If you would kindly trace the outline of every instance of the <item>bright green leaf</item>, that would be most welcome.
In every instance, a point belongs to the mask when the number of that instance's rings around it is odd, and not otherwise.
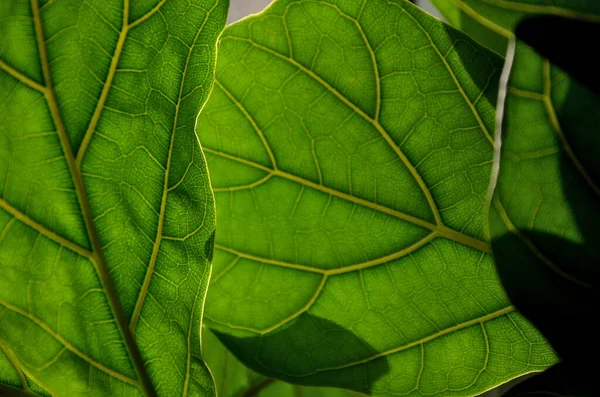
[[[317,388],[294,385],[285,382],[263,377],[245,366],[230,352],[226,348],[213,333],[204,326],[203,333],[203,356],[214,378],[218,396],[223,397],[360,397],[360,394],[340,389],[328,388]]]
[[[198,129],[207,158],[217,202],[218,227],[213,275],[206,310],[207,323],[245,364],[264,375],[307,385],[330,385],[378,395],[397,394],[474,395],[526,372],[543,370],[555,359],[542,337],[510,306],[498,282],[484,231],[486,200],[493,155],[494,108],[501,58],[405,1],[369,0],[318,1],[302,0],[279,0],[263,13],[229,27],[221,40],[215,90],[199,119]]]
[[[217,40],[226,20],[227,1],[171,0],[48,0],[3,0],[0,6],[0,258],[0,382],[6,387],[57,396],[213,395],[213,383],[200,355],[200,326],[212,251],[215,210],[205,162],[194,129],[196,117],[212,88]]]
[[[482,44],[487,46],[502,55],[504,54],[508,40],[513,37],[513,33],[519,21],[528,15],[544,14],[568,17],[576,17],[592,21],[600,22],[600,2],[581,0],[555,0],[551,1],[543,0],[431,0],[451,25],[463,31]]]

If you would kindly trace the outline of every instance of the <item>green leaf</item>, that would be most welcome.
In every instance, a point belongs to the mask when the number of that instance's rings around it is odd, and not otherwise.
[[[508,42],[508,38],[494,30],[491,24],[475,13],[460,0],[431,0],[432,4],[437,8],[448,23],[452,26],[463,31],[483,45],[503,56],[506,52]]]
[[[263,13],[227,28],[221,41],[215,88],[199,119],[198,129],[207,157],[216,198],[219,223],[213,273],[206,311],[207,323],[242,362],[261,374],[301,384],[336,386],[379,395],[392,394],[474,395],[526,372],[542,370],[555,361],[554,355],[536,330],[510,307],[497,279],[484,231],[486,200],[493,155],[494,108],[501,58],[405,1],[370,0],[318,1],[279,0]]]
[[[600,218],[600,210],[597,200],[598,195],[596,149],[600,147],[600,140],[594,132],[600,127],[600,116],[597,111],[600,99],[526,45],[517,40],[510,76],[506,86],[506,98],[503,106],[502,145],[498,154],[499,168],[490,215],[490,230],[500,275],[511,299],[517,303],[522,302],[528,306],[522,309],[548,336],[551,342],[561,339],[552,336],[564,328],[553,325],[558,315],[576,317],[587,310],[585,298],[579,303],[575,293],[588,294],[591,286],[598,282],[597,258],[600,258],[600,236],[595,225]],[[561,355],[567,355],[571,349],[556,348]],[[542,323],[545,316],[549,316],[546,326]],[[560,295],[552,290],[563,290]],[[583,329],[578,332],[593,332]]]
[[[550,2],[546,0],[431,0],[451,25],[463,31],[482,44],[504,55],[508,39],[514,37],[514,31],[520,20],[529,15],[543,14],[576,18],[600,23],[600,3],[593,1],[556,0]]]
[[[263,377],[245,366],[230,352],[208,328],[203,327],[203,356],[214,378],[218,396],[225,397],[360,397],[360,394],[339,389],[329,388],[316,388],[299,386]]]
[[[0,10],[0,128],[0,366],[0,383],[27,392],[58,396],[213,395],[213,383],[200,355],[200,326],[212,255],[215,211],[206,165],[194,129],[196,117],[213,85],[217,40],[225,24],[227,1],[153,0],[93,0],[84,2],[72,0],[2,0]]]
[[[525,382],[513,390],[510,395],[547,395],[594,396],[597,387],[591,358],[600,354],[600,345],[596,339],[594,316],[597,311],[600,250],[600,234],[596,228],[600,217],[599,183],[600,175],[597,159],[600,143],[597,132],[600,128],[600,97],[582,83],[598,89],[597,70],[579,65],[587,61],[585,32],[600,30],[600,25],[554,18],[537,18],[521,23],[516,34],[538,44],[545,54],[576,75],[577,80],[521,41],[512,42],[507,62],[502,113],[501,149],[496,154],[499,167],[490,214],[490,228],[497,267],[504,287],[511,301],[545,335],[560,357],[562,362],[545,373]],[[548,45],[532,27],[571,27],[562,30],[565,40]]]

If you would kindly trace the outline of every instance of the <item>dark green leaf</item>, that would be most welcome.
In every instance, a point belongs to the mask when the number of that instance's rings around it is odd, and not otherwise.
[[[476,40],[503,55],[508,39],[514,37],[514,32],[519,22],[526,17],[540,14],[575,18],[592,22],[600,22],[600,2],[593,0],[555,0],[551,1],[543,0],[431,0],[451,25],[464,31]],[[554,26],[549,30],[543,31],[549,33],[553,31],[559,34],[563,31]]]
[[[515,395],[578,395],[592,396],[596,387],[591,362],[599,353],[594,317],[597,310],[600,255],[600,234],[597,230],[600,213],[598,181],[600,176],[597,154],[600,149],[600,138],[597,133],[600,128],[600,98],[524,43],[519,41],[510,48],[506,71],[505,101],[502,107],[501,150],[497,153],[499,169],[490,216],[490,226],[496,263],[505,290],[516,307],[542,331],[564,361],[547,374],[534,377],[511,392]],[[581,39],[578,28],[563,33],[572,40],[554,43],[554,49],[545,44],[542,48],[546,54],[575,72],[580,81],[591,82],[597,77],[585,75],[596,72],[578,65],[587,56],[561,47]],[[532,43],[540,43],[535,36],[527,36]],[[569,53],[570,59],[563,59],[561,54]],[[566,26],[565,21],[555,26]]]

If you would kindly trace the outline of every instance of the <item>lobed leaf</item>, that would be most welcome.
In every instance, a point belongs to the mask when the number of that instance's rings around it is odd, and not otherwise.
[[[217,40],[225,24],[228,1],[164,0],[4,0],[0,5],[0,274],[0,387],[34,394],[59,396],[212,395],[214,386],[200,355],[200,326],[212,255],[215,209],[205,161],[194,130],[197,115],[212,88]]]
[[[498,282],[485,233],[486,198],[495,143],[492,138],[497,83],[502,59],[403,0],[336,1],[278,0],[267,11],[227,28],[221,41],[215,88],[197,124],[210,169],[219,218],[213,276],[206,308],[207,324],[242,362],[261,374],[305,385],[336,386],[376,395],[474,395],[527,372],[543,370],[556,359],[540,334],[511,307]]]

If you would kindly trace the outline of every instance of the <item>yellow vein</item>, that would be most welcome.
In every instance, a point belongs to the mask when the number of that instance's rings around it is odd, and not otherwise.
[[[324,3],[334,8],[339,13],[347,19],[351,21],[356,27],[369,53],[371,59],[375,82],[376,94],[376,107],[374,117],[373,119],[378,122],[379,120],[381,104],[381,83],[379,75],[379,69],[377,64],[376,55],[371,46],[362,27],[358,21],[345,13],[336,5]],[[365,1],[362,6],[361,11],[361,15],[366,2],[366,0]]]
[[[596,184],[592,177],[588,173],[575,154],[572,148],[566,138],[563,132],[552,102],[551,93],[552,84],[551,79],[551,66],[549,61],[545,60],[543,65],[544,87],[544,103],[548,113],[549,117],[554,129],[558,136],[562,144],[564,151],[588,184],[593,189],[596,194],[600,195],[600,189]]]
[[[230,192],[234,191],[251,189],[259,186],[267,182],[273,175],[274,174],[270,173],[265,176],[251,183],[243,185],[238,185],[230,187],[218,188],[213,188],[213,192],[217,193],[222,192]]]
[[[561,16],[593,22],[600,22],[600,15],[590,12],[581,12],[574,10],[552,5],[546,5],[530,4],[518,3],[514,1],[496,0],[480,0],[483,2],[495,7],[505,9],[537,14],[549,14],[559,16]]]
[[[545,94],[532,91],[519,89],[515,87],[508,87],[508,92],[513,95],[517,96],[521,98],[529,99],[543,102],[545,99]]]
[[[58,133],[59,138],[72,179],[82,212],[88,235],[94,254],[94,260],[92,260],[101,283],[106,292],[107,299],[127,351],[137,375],[141,381],[138,385],[143,394],[154,395],[152,384],[146,371],[142,358],[135,341],[127,326],[127,321],[111,278],[103,255],[101,245],[95,227],[80,169],[77,165],[59,109],[50,72],[50,65],[48,57],[39,5],[39,0],[31,0],[31,4],[36,37],[44,81],[47,89],[45,94],[52,118]],[[124,14],[128,14],[129,6],[129,0],[124,0]]]
[[[258,262],[277,266],[291,269],[320,274],[325,274],[325,270],[313,267],[276,260],[266,258],[257,256],[239,251],[220,244],[215,244],[215,249],[230,253],[238,257],[239,258],[243,258]],[[227,270],[235,265],[238,261],[235,261],[229,265]],[[222,277],[220,274],[218,278]]]
[[[31,393],[28,383],[22,370],[20,364],[18,360],[13,353],[9,350],[8,346],[5,346],[0,340],[0,348],[3,352],[17,373],[21,381],[25,393]]]
[[[507,157],[516,162],[526,160],[543,158],[544,157],[560,153],[560,149],[555,146],[546,148],[535,151],[514,153],[507,150],[503,151],[502,155]]]
[[[10,204],[4,199],[0,198],[0,207],[16,219],[38,232],[38,233],[62,246],[63,246],[78,254],[91,260],[94,260],[94,253],[83,247],[70,241],[58,234],[47,228],[23,213],[21,211]]]
[[[485,339],[486,349],[486,357],[484,363],[484,365],[480,372],[480,374],[487,369],[490,357],[490,345],[489,338],[484,322],[480,322],[482,333]]]
[[[147,20],[162,8],[162,7],[166,2],[166,0],[161,0],[156,6],[147,13],[133,22],[129,24],[129,29],[133,29],[133,28]]]
[[[222,277],[234,267],[239,261],[241,257],[240,256],[236,256],[233,261],[224,268],[219,274],[215,275],[215,277],[211,277],[210,283],[212,284],[216,284]]]
[[[29,77],[18,71],[0,59],[0,68],[6,72],[14,78],[20,82],[40,92],[41,93],[45,93],[46,87],[38,83]]]
[[[125,2],[123,13],[122,29],[121,29],[114,53],[112,57],[108,73],[99,99],[87,129],[76,157],[76,166],[81,169],[81,163],[86,152],[101,115],[116,73],[117,68],[127,35],[129,28],[128,22],[129,14],[129,0],[124,0]]]
[[[137,381],[126,376],[109,368],[97,361],[78,349],[66,340],[45,323],[33,315],[10,303],[0,299],[0,304],[9,310],[14,312],[30,320],[70,351],[88,363],[111,376],[129,384],[139,387],[139,385]]]
[[[459,81],[454,71],[449,64],[447,60],[435,44],[430,34],[411,13],[404,10],[409,17],[420,27],[422,31],[427,37],[432,47],[439,57],[448,71],[451,78],[467,104],[483,132],[488,140],[495,149],[496,146],[495,141],[483,122],[474,104],[471,102]]]
[[[495,196],[493,203],[508,231],[509,231],[525,244],[526,247],[531,251],[534,256],[558,275],[583,287],[591,287],[587,284],[579,280],[575,277],[563,271],[540,251],[527,236],[524,235],[515,227],[505,209],[499,199]]]
[[[315,371],[297,376],[304,377],[327,371],[342,369],[358,365],[367,363],[376,359],[397,353],[423,344],[429,342],[438,338],[469,327],[486,322],[510,313],[516,309],[512,305],[488,314],[453,326],[440,331],[436,333],[393,349],[383,352],[375,354],[367,358],[353,362],[347,364],[319,369]]]
[[[169,177],[172,160],[173,148],[177,127],[180,108],[186,75],[193,50],[199,37],[212,13],[219,3],[217,0],[208,13],[198,30],[192,44],[189,48],[181,79],[177,103],[176,104],[167,162],[165,169],[165,173],[158,226],[152,253],[144,279],[129,325],[130,331],[134,334],[148,290],[156,264],[163,234],[164,221],[166,210],[167,199],[169,191]]]
[[[321,274],[328,276],[338,275],[377,266],[401,258],[414,252],[428,243],[438,236],[437,233],[433,232],[404,249],[398,251],[375,259],[355,264],[333,269],[322,269],[311,266],[296,264],[288,262],[270,259],[242,252],[219,244],[215,244],[215,248],[235,255],[240,258],[248,259],[253,261],[292,269]]]
[[[390,147],[405,165],[421,189],[427,200],[431,210],[437,223],[441,223],[441,219],[437,207],[429,190],[418,171],[402,151],[398,145],[380,123],[372,118],[332,86],[311,70],[306,67],[295,60],[269,48],[258,44],[249,39],[229,36],[228,39],[247,42],[253,46],[288,62],[293,65],[320,84],[340,100],[351,109],[372,125],[381,135]]]
[[[281,327],[287,323],[295,319],[301,315],[309,310],[314,304],[322,292],[327,280],[328,276],[324,275],[321,280],[315,291],[307,303],[297,311],[288,316],[275,324],[259,332],[262,335],[269,333]]]
[[[308,311],[316,301],[322,292],[328,277],[327,275],[323,275],[319,284],[312,295],[308,302],[299,309],[285,318],[281,320],[273,325],[267,328],[263,329],[259,329],[223,322],[211,319],[208,319],[213,323],[227,326],[228,328],[248,331],[262,335],[269,333],[291,321],[298,317],[302,314]]]
[[[449,228],[443,225],[438,225],[390,208],[384,206],[328,187],[280,170],[274,170],[257,163],[225,153],[214,150],[207,147],[202,147],[205,152],[220,156],[273,174],[283,178],[328,194],[363,206],[395,217],[436,232],[441,237],[445,237],[465,245],[487,253],[491,253],[491,248],[489,244],[482,241]]]
[[[242,113],[252,126],[258,135],[262,142],[264,147],[267,152],[272,164],[273,168],[277,170],[277,164],[275,159],[274,154],[269,144],[266,139],[264,134],[257,124],[253,117],[249,114],[245,107],[232,95],[230,91],[226,88],[215,78],[215,85],[219,87],[226,95],[236,106]]]
[[[452,0],[457,7],[470,17],[485,27],[509,39],[515,36],[513,32],[502,27],[494,23],[481,15],[461,0]]]

